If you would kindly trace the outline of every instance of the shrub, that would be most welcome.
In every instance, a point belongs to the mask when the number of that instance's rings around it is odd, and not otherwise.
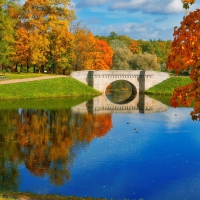
[[[130,63],[130,67],[135,70],[153,70],[151,69],[158,70],[159,68],[159,66],[157,62],[157,56],[155,55],[150,54],[145,52],[144,54],[135,54],[131,59],[129,63]]]

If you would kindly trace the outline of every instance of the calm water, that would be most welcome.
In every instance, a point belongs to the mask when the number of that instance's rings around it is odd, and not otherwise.
[[[181,200],[185,199],[194,200],[200,199],[200,135],[199,122],[192,121],[190,117],[190,109],[182,108],[174,109],[143,95],[137,96],[122,104],[124,99],[116,103],[116,97],[109,96],[101,96],[85,102],[61,100],[48,100],[48,102],[25,102],[6,102],[0,110],[0,191],[15,191],[30,192],[40,194],[51,194],[99,197],[118,199],[127,198],[131,199],[156,200],[164,199],[169,200]]]

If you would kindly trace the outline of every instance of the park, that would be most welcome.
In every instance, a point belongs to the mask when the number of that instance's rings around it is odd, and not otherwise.
[[[151,11],[144,5],[119,2],[110,2],[108,9],[100,19],[91,19],[89,26],[78,20],[75,11],[80,15],[84,9],[88,16],[92,12],[98,12],[107,5],[102,2],[73,2],[69,0],[49,1],[29,0],[21,2],[4,0],[0,4],[0,158],[0,199],[12,200],[19,199],[59,199],[128,199],[147,200],[196,199],[200,198],[199,185],[200,162],[199,135],[200,104],[199,89],[199,19],[200,13],[199,9],[189,11],[197,4],[194,0],[170,1],[170,4],[166,3],[166,9],[162,7],[162,17],[159,13],[157,5],[152,8],[152,2],[146,3],[151,7]],[[161,31],[163,35],[168,29],[162,32],[159,23],[165,23],[168,19],[163,14],[169,13],[168,18],[179,6],[183,7],[187,11],[180,25],[174,28],[173,40],[156,39],[153,37]],[[140,10],[150,18],[152,23],[145,23],[140,27],[139,22],[129,23],[129,27],[122,25],[117,15],[111,17],[115,22],[119,21],[118,27],[107,26],[109,33],[101,35],[105,23],[104,18],[117,13],[123,13],[128,22],[130,13],[137,13],[137,19],[140,15]],[[153,34],[147,33],[155,39],[145,39],[144,33],[148,28]],[[155,14],[163,18],[151,19]],[[96,35],[94,29],[101,31]],[[149,28],[156,25],[160,28]],[[130,32],[136,37],[131,37]],[[100,23],[101,29],[97,28]],[[124,12],[125,7],[128,12]],[[139,36],[144,38],[135,38]]]

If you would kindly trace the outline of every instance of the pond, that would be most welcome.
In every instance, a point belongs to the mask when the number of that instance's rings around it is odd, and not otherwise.
[[[110,199],[134,199],[153,200],[186,199],[195,200],[200,198],[200,134],[199,123],[191,120],[190,115],[191,108],[173,108],[157,100],[141,94],[135,96],[127,101],[120,97],[113,96],[109,93],[89,100],[85,99],[58,99],[15,101],[0,101],[0,191],[12,191],[29,192],[39,194],[45,194],[72,195],[80,197],[102,197]],[[123,96],[129,97],[124,90]],[[118,103],[115,99],[121,99]]]

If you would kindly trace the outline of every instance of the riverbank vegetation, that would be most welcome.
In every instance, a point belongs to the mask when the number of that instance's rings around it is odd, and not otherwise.
[[[51,195],[37,195],[29,193],[12,192],[2,192],[4,193],[0,194],[0,200],[16,200],[20,199],[33,200],[103,200],[103,199],[105,200],[105,198],[98,198],[84,197],[67,196]]]
[[[72,97],[68,98],[64,97],[60,98],[43,98],[25,99],[20,99],[4,100],[0,100],[0,111],[1,109],[5,109],[9,110],[22,108],[23,109],[45,109],[49,110],[58,109],[69,109],[72,107],[82,103],[91,99],[94,96],[80,96],[76,97]]]
[[[43,98],[47,98],[68,97],[87,96],[91,96],[100,95],[101,93],[86,85],[70,77],[58,78],[41,80],[29,82],[25,82],[10,84],[0,85],[0,100],[13,99],[24,99]]]
[[[172,95],[175,88],[178,88],[191,83],[191,79],[189,77],[175,76],[176,77],[171,77],[156,85],[145,91],[146,94],[157,95]]]

